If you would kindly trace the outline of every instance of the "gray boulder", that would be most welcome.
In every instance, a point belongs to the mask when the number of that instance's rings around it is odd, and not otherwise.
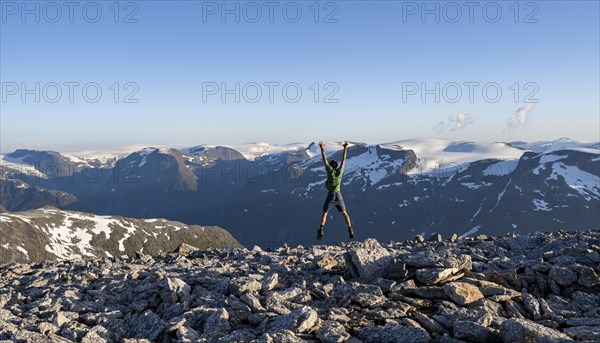
[[[288,330],[297,333],[309,332],[319,321],[316,311],[311,308],[306,306],[302,306],[287,314],[276,317],[267,324],[267,332],[278,332],[284,330]]]
[[[570,285],[574,283],[578,280],[578,274],[574,271],[568,268],[564,267],[557,266],[553,266],[550,270],[549,276],[559,285],[565,287]]]
[[[400,342],[423,343],[430,343],[430,338],[428,334],[424,329],[404,326],[405,327],[393,326],[372,326],[363,328],[359,333],[358,338],[365,343],[395,343]]]
[[[148,310],[143,313],[134,315],[129,319],[128,323],[130,331],[131,338],[147,339],[152,341],[156,341],[165,330],[166,324],[159,316],[150,310]]]
[[[425,285],[432,285],[449,278],[461,270],[457,268],[450,268],[446,269],[442,268],[432,268],[430,269],[421,269],[416,271],[416,277],[418,281]]]
[[[491,329],[473,322],[467,321],[458,321],[453,324],[453,330],[455,338],[464,340],[472,342],[485,343],[502,342],[502,341],[498,334]]]
[[[320,328],[316,332],[316,336],[321,342],[326,343],[339,343],[347,341],[351,337],[346,331],[342,324],[332,321],[326,323]]]
[[[350,259],[356,270],[359,276],[363,278],[380,277],[386,276],[389,272],[393,259],[387,250],[381,246],[377,240],[371,238],[364,241],[359,247],[349,250]]]
[[[240,278],[231,279],[229,282],[229,291],[235,295],[239,297],[244,293],[249,291],[256,292],[260,291],[262,288],[262,284],[256,280],[248,277],[238,277]]]
[[[541,339],[553,339],[572,340],[569,336],[554,329],[523,319],[512,318],[503,322],[500,327],[500,335],[504,343],[512,343],[535,342],[539,341]]]

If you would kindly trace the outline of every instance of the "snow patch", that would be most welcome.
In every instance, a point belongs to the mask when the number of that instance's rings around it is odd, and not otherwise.
[[[419,160],[419,164],[417,168],[413,169],[410,173],[416,173],[443,172],[447,174],[455,169],[460,170],[465,165],[473,162],[491,158],[500,160],[517,159],[523,155],[524,151],[504,143],[497,142],[491,143],[457,142],[435,139],[409,139],[383,144],[380,146],[396,149],[413,150]]]
[[[86,215],[70,212],[60,212],[65,217],[62,223],[58,226],[54,223],[46,225],[41,228],[50,234],[50,243],[46,245],[45,249],[60,258],[66,259],[81,256],[97,257],[93,254],[93,248],[91,245],[91,240],[103,232],[108,240],[112,232],[111,224],[119,225],[119,221],[113,218],[106,216]],[[77,226],[79,220],[94,224],[91,228]],[[58,211],[51,209],[43,209],[44,212],[55,213]]]
[[[552,172],[548,180],[558,180],[558,176],[562,177],[565,183],[571,188],[575,190],[589,202],[593,198],[597,199],[600,198],[600,177],[583,171],[576,167],[572,166],[568,166],[560,162],[552,164]]]
[[[487,186],[485,187],[492,185],[492,183],[486,182],[475,183],[469,182],[471,183],[462,183],[460,184],[472,190],[476,190],[484,186]]]
[[[533,201],[533,205],[535,206],[534,210],[539,212],[540,211],[551,211],[551,209],[547,206],[550,204],[545,201],[540,199],[534,199]]]
[[[491,211],[488,212],[492,213],[493,210],[498,206],[501,199],[505,193],[510,183],[509,181],[505,187],[502,192],[499,193],[497,197],[497,201],[493,208],[489,210]]]
[[[35,167],[26,163],[21,160],[24,158],[12,158],[5,155],[0,155],[0,169],[8,169],[13,170],[19,173],[22,173],[27,175],[34,176],[42,178],[46,178],[47,176],[35,169]]]
[[[479,225],[472,228],[466,232],[461,235],[460,234],[460,238],[468,237],[469,236],[474,234],[478,232],[478,231],[482,226],[483,225]]]
[[[566,158],[567,156],[546,155],[544,155],[540,157],[539,166],[532,170],[532,171],[535,175],[539,175],[540,170],[545,170],[546,168],[545,164],[557,161]]]
[[[17,246],[16,249],[21,252],[29,259],[28,251],[23,248],[22,246]]]
[[[139,164],[138,167],[143,167],[147,162],[147,156],[152,153],[158,150],[154,148],[146,148],[138,153],[141,158],[142,156],[142,160]]]
[[[352,157],[346,160],[344,169],[344,173],[352,174],[351,175],[344,184],[350,183],[358,178],[363,177],[368,180],[371,186],[375,185],[384,179],[389,174],[395,173],[401,167],[404,162],[404,159],[390,160],[388,155],[379,156],[375,146],[368,147],[367,151],[357,156]]]
[[[507,160],[498,162],[491,165],[482,172],[483,175],[488,176],[502,176],[507,175],[513,172],[516,168],[518,164],[518,160]]]

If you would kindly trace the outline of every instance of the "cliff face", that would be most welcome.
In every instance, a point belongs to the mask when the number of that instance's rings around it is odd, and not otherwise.
[[[140,254],[135,258],[49,261],[32,264],[11,264],[0,267],[0,339],[110,342],[136,338],[162,342],[177,340],[185,342],[539,342],[600,341],[600,231],[537,233],[521,236],[484,237],[442,240],[437,234],[426,240],[418,236],[415,240],[382,245],[373,239],[342,245],[303,247],[281,247],[275,250],[218,249],[202,250],[184,249],[159,257]]]

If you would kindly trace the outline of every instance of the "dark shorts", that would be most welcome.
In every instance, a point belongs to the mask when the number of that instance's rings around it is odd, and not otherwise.
[[[341,192],[328,192],[326,199],[323,205],[323,212],[327,212],[333,204],[334,205],[335,205],[339,212],[343,212],[346,211],[346,210],[343,198]]]

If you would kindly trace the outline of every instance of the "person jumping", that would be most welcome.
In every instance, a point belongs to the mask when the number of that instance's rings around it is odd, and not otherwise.
[[[340,191],[341,181],[346,159],[348,142],[343,142],[343,147],[344,147],[342,160],[338,169],[338,163],[336,160],[332,160],[328,163],[324,149],[324,143],[320,141],[319,146],[321,150],[321,154],[327,173],[327,179],[325,185],[328,192],[327,196],[323,205],[323,212],[319,229],[317,235],[317,240],[321,240],[324,235],[323,229],[326,222],[328,211],[332,205],[335,205],[339,212],[341,212],[347,224],[349,237],[350,239],[354,238],[354,233],[348,213],[346,211],[344,201]]]

